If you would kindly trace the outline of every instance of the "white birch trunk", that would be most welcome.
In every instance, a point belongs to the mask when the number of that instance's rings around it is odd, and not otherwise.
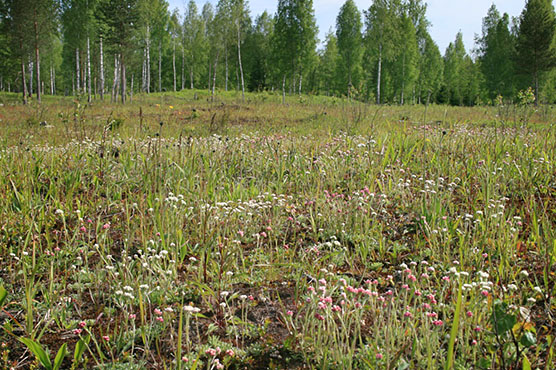
[[[162,90],[162,85],[161,80],[162,74],[161,67],[162,61],[162,57],[161,50],[162,52],[161,45],[161,41],[159,41],[158,56],[159,57],[158,62],[158,91],[161,92]]]
[[[146,80],[147,86],[147,93],[150,93],[150,88],[151,82],[150,77],[151,79],[150,60],[150,27],[151,26],[147,25],[147,30],[146,51],[146,60],[147,58],[146,65],[146,72],[147,76]]]
[[[241,44],[240,25],[238,20],[238,28],[237,26],[238,32],[238,60],[240,71],[241,84],[242,92],[242,101],[245,102],[245,87],[243,69],[242,65],[241,50]]]
[[[77,94],[80,94],[81,87],[80,86],[80,78],[81,74],[80,71],[79,52],[79,48],[76,48],[76,88]]]
[[[381,78],[382,58],[382,44],[379,45],[379,50],[378,69],[377,88],[377,104],[380,104],[381,102]]]
[[[176,70],[176,63],[175,46],[175,42],[174,40],[173,47],[173,89],[175,93],[177,90]]]
[[[182,61],[181,80],[181,90],[184,90],[185,88],[185,51],[183,45],[182,46]]]
[[[35,44],[35,52],[36,72],[37,96],[37,100],[40,104],[41,100],[41,90],[40,65],[40,59],[39,42],[39,38],[38,40],[39,35],[37,13],[36,8],[34,11],[34,22]]]
[[[118,75],[118,59],[117,55],[114,55],[114,76],[112,89],[111,100],[113,102],[115,102],[117,98]]]
[[[286,93],[285,86],[286,80],[286,76],[284,73],[282,84],[282,102],[284,106],[285,104]]]
[[[28,96],[31,97],[33,93],[33,63],[30,59],[28,66],[29,78],[29,87]]]
[[[91,100],[92,92],[91,77],[91,73],[90,52],[90,39],[91,38],[87,37],[87,81],[88,101],[90,104]]]
[[[225,91],[228,91],[229,70],[228,61],[227,44],[226,42],[225,53]]]
[[[53,68],[54,67],[50,66],[50,95],[54,95],[54,85]]]
[[[123,55],[120,55],[121,76],[121,101],[123,105],[126,101],[126,87],[127,89],[126,82],[127,84],[126,75],[126,70]]]
[[[102,35],[100,38],[100,100],[104,100],[104,52],[102,48]]]

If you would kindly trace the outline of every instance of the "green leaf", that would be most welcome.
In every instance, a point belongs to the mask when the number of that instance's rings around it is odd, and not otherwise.
[[[90,336],[87,336],[85,339],[81,339],[77,342],[74,353],[74,364],[80,363],[79,362],[84,352],[87,344],[88,344],[90,340]]]
[[[531,366],[530,362],[525,354],[523,357],[522,368],[522,370],[531,370]]]
[[[34,354],[42,365],[48,370],[52,370],[52,365],[47,353],[45,351],[40,344],[28,338],[19,338],[19,341],[26,345],[30,351]]]
[[[0,307],[2,307],[5,300],[7,296],[7,292],[5,288],[2,286],[0,286]]]
[[[532,346],[536,344],[536,337],[534,333],[530,331],[526,331],[522,336],[521,335],[520,342],[523,346],[528,347]]]
[[[507,314],[508,308],[507,303],[497,300],[494,305],[494,311],[492,317],[492,321],[496,334],[500,335],[505,333],[513,328],[517,321],[516,315]]]
[[[402,358],[398,364],[397,370],[407,370],[410,366],[408,362],[407,362],[403,359]]]
[[[489,359],[485,358],[481,358],[478,362],[478,364],[477,365],[479,369],[489,369],[491,366],[491,362]]]
[[[55,358],[53,368],[51,369],[56,370],[58,370],[62,364],[62,363],[67,352],[66,350],[67,346],[67,345],[65,342],[60,348]]]
[[[448,351],[448,358],[446,364],[445,369],[448,370],[452,369],[454,364],[455,343],[458,332],[460,316],[461,315],[462,299],[462,282],[460,282],[458,291],[458,295],[455,312],[451,329],[450,336]]]

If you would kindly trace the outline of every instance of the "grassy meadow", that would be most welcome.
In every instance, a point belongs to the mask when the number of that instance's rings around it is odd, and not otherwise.
[[[244,104],[237,93],[223,93],[212,103],[206,91],[134,96],[128,105],[45,96],[42,104],[21,105],[16,95],[0,94],[0,368],[99,369],[555,369],[556,365],[556,113],[553,107],[509,106],[464,108],[439,106],[377,106],[324,97],[288,97],[286,106],[272,93],[248,94]]]

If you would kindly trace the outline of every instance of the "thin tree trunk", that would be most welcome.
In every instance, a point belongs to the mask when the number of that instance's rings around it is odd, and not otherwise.
[[[130,95],[130,102],[134,101],[133,100],[134,84],[134,74],[132,74],[131,78]]]
[[[228,81],[229,77],[228,60],[227,44],[226,42],[225,49],[225,91],[228,91]]]
[[[174,41],[173,50],[173,87],[175,93],[177,90],[176,72],[176,66],[175,43]]]
[[[87,81],[88,101],[90,104],[91,100],[92,92],[91,79],[91,72],[90,53],[90,39],[91,38],[87,37]]]
[[[53,68],[51,64],[50,69],[50,95],[54,95],[54,85]]]
[[[162,87],[161,78],[162,74],[161,65],[162,61],[161,46],[161,41],[159,41],[158,56],[159,57],[158,62],[158,78],[159,76],[158,83],[158,91],[160,92],[162,91]]]
[[[79,53],[79,48],[76,48],[76,86],[77,94],[80,94],[80,89],[81,91],[80,84],[80,78],[81,74],[80,72]]]
[[[143,65],[141,69],[141,91],[146,92],[147,92],[147,48],[143,49]]]
[[[208,89],[210,92],[211,88],[211,80],[212,74],[211,76],[212,70],[212,65],[209,60],[209,64],[208,79]]]
[[[302,72],[300,72],[299,81],[299,90],[298,92],[300,97],[301,97],[302,91],[302,83],[303,77]]]
[[[185,88],[185,51],[182,43],[182,60],[181,79],[181,90],[184,90]]]
[[[21,63],[22,83],[22,102],[23,104],[27,104],[27,87],[25,73],[25,64],[24,59],[22,56]]]
[[[402,81],[401,92],[401,96],[400,101],[401,105],[404,105],[404,99],[405,81],[405,52],[402,59]]]
[[[39,39],[39,35],[37,13],[35,8],[34,13],[34,21],[35,43],[35,54],[36,70],[37,96],[37,100],[40,104],[41,100],[41,90],[40,67],[40,62]]]
[[[147,63],[146,68],[146,72],[147,76],[146,80],[147,84],[147,94],[150,93],[150,86],[151,82],[150,77],[151,79],[150,60],[150,27],[151,26],[147,25],[147,29],[146,52]]]
[[[242,101],[245,102],[245,87],[243,70],[241,54],[241,42],[240,31],[239,20],[238,23],[238,60],[239,64],[241,81],[242,95]]]
[[[213,80],[212,91],[211,100],[214,101],[215,94],[216,76],[217,76],[216,72],[218,63],[219,56],[217,53],[214,65],[213,74]]]
[[[539,82],[538,73],[536,70],[534,74],[535,93],[535,106],[538,106],[539,102]]]
[[[377,88],[377,95],[376,100],[377,98],[377,104],[380,104],[381,102],[381,83],[382,55],[382,44],[380,44],[379,46],[379,50],[378,69]]]
[[[193,89],[194,89],[194,78],[193,69],[194,68],[190,67],[190,88]]]
[[[126,87],[127,89],[126,82],[127,84],[126,77],[126,70],[124,61],[123,54],[120,55],[121,75],[121,100],[122,104],[125,104],[126,98]]]
[[[282,84],[282,102],[284,106],[285,104],[286,92],[285,88],[286,80],[286,74],[284,74]]]
[[[118,75],[118,59],[117,55],[114,55],[114,67],[115,65],[114,72],[114,76],[112,90],[111,98],[111,102],[115,102],[117,97],[117,93]]]
[[[103,44],[103,40],[101,35],[100,40],[100,99],[103,100],[104,98],[105,81],[104,74],[104,63]]]
[[[32,97],[33,91],[33,63],[30,59],[28,67],[29,77],[29,87],[28,96],[31,97]]]

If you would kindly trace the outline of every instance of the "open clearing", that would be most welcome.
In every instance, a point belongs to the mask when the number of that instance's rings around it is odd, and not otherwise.
[[[556,242],[556,130],[552,107],[491,107],[461,108],[437,106],[375,106],[322,97],[288,97],[288,105],[280,105],[281,96],[250,93],[244,105],[234,93],[210,103],[206,92],[161,95],[137,96],[129,105],[91,104],[58,98],[26,107],[15,103],[17,95],[0,95],[0,282],[7,292],[1,314],[2,367],[28,368],[39,361],[20,339],[28,338],[49,351],[50,362],[65,343],[68,353],[60,368],[144,369],[283,368],[376,369],[519,369],[549,369],[554,367]]]

